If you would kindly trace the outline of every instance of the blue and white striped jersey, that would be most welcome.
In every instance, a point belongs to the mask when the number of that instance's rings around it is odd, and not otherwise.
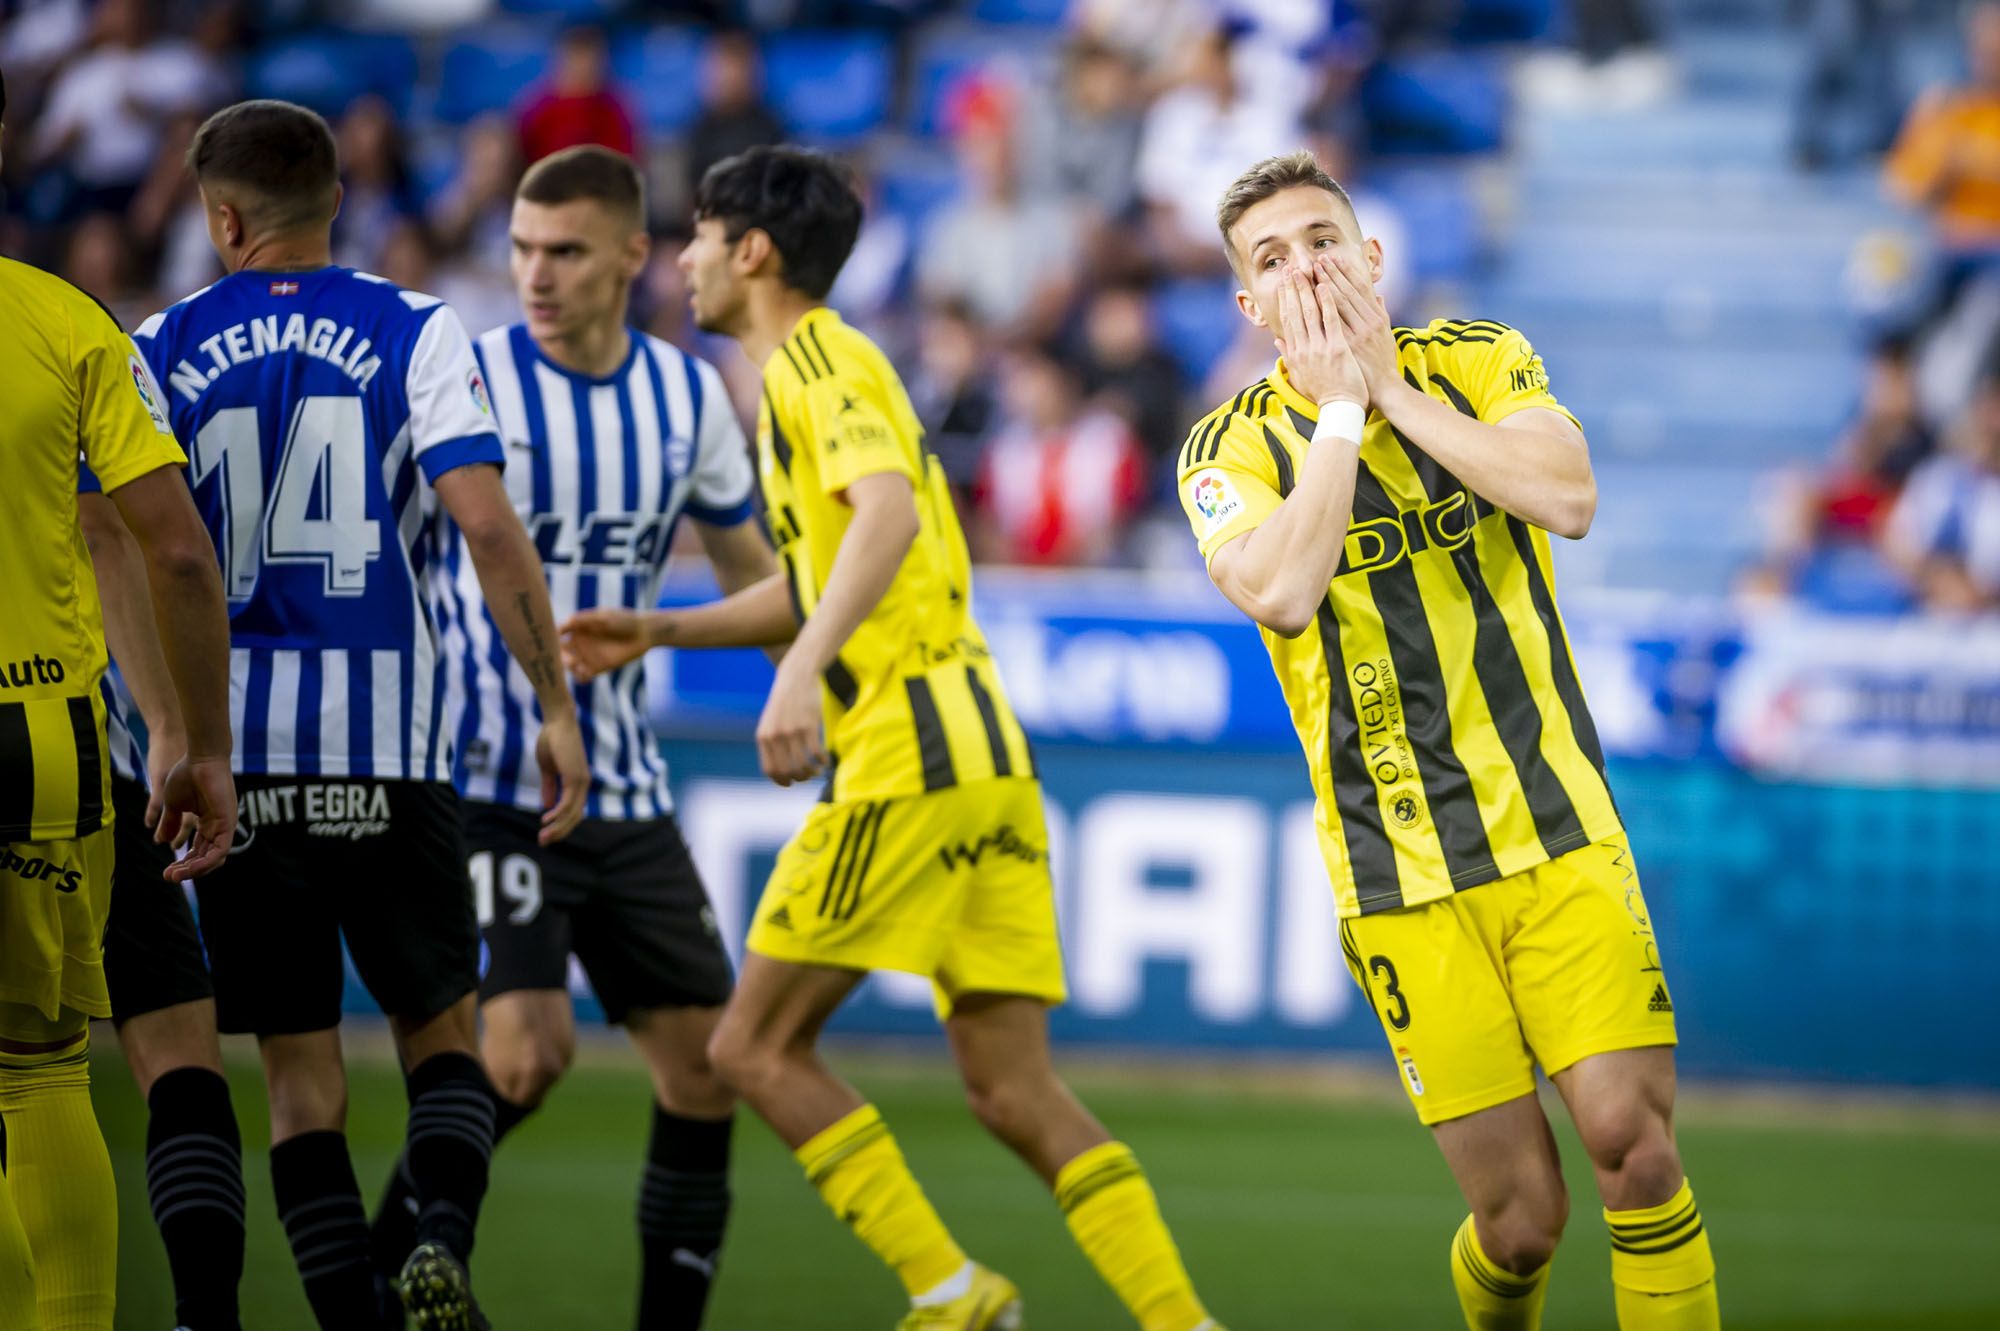
[[[113,771],[117,777],[144,785],[148,784],[146,749],[140,742],[132,721],[138,710],[114,664],[101,678],[100,689],[106,703],[107,739]]]
[[[436,542],[436,498],[428,483],[460,465],[504,462],[485,389],[463,325],[439,300],[350,269],[330,267],[307,272],[246,271],[232,275],[146,321],[134,338],[165,390],[172,423],[190,456],[189,482],[218,551],[231,618],[231,682],[235,769],[245,773],[370,776],[382,779],[448,780],[451,767],[436,630],[422,582]]]
[[[557,622],[582,609],[609,606],[648,610],[655,605],[675,525],[681,513],[721,526],[750,519],[755,478],[746,442],[716,369],[661,340],[632,329],[630,351],[622,367],[601,380],[566,370],[543,356],[523,323],[485,332],[476,343],[509,459],[508,492],[541,553]],[[540,806],[540,778],[533,751],[540,716],[531,685],[499,637],[462,542],[453,530],[432,582],[450,663],[447,710],[457,721],[456,785],[467,799],[531,810]],[[574,687],[592,776],[587,815],[604,819],[652,818],[670,811],[666,766],[646,717],[642,663],[636,661],[615,674]]]

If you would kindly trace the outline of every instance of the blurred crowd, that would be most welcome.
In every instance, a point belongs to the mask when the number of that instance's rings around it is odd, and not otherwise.
[[[128,327],[219,275],[180,155],[201,117],[223,103],[262,91],[282,43],[336,26],[388,20],[413,37],[420,83],[479,23],[546,23],[545,57],[496,108],[458,125],[424,112],[437,101],[376,89],[322,106],[338,133],[346,195],[335,233],[335,260],[444,297],[475,331],[515,319],[507,228],[511,192],[526,163],[566,145],[594,141],[634,154],[648,169],[655,259],[635,292],[635,322],[716,359],[747,416],[756,399],[753,368],[689,328],[675,258],[688,229],[688,200],[703,170],[734,151],[797,134],[767,86],[767,37],[803,25],[863,25],[892,44],[890,105],[929,98],[935,110],[832,145],[849,157],[871,208],[833,302],[891,349],[967,510],[980,559],[1032,564],[1185,562],[1170,466],[1188,421],[1268,367],[1271,343],[1237,316],[1212,209],[1232,176],[1260,157],[1310,144],[1353,191],[1364,225],[1391,253],[1384,296],[1412,316],[1427,298],[1408,263],[1407,227],[1394,201],[1371,188],[1370,144],[1382,137],[1381,113],[1356,91],[1385,52],[1450,45],[1470,14],[1546,16],[1547,4],[1469,0],[1434,6],[1343,0],[961,0],[766,0],[633,4],[537,0],[264,0],[0,0],[0,62],[10,89],[0,250],[56,270],[101,299]],[[649,132],[641,103],[661,90],[629,86],[616,75],[618,44],[670,28],[700,34],[697,106],[672,133]],[[936,91],[912,87],[913,45],[965,25],[1005,20],[1009,54],[967,63]],[[935,164],[927,192],[881,167],[913,156]]]
[[[1757,597],[1787,597],[1837,612],[1894,613],[1917,608],[1946,615],[2000,611],[2000,0],[1977,0],[1963,8],[1962,77],[1921,91],[1904,106],[1895,89],[1894,21],[1912,8],[1913,0],[1825,0],[1812,6],[1814,43],[1796,147],[1800,166],[1819,170],[1833,155],[1841,109],[1854,113],[1841,150],[1867,157],[1879,150],[1883,188],[1920,220],[1922,233],[1892,294],[1871,322],[1873,339],[1857,414],[1817,473],[1788,477],[1774,505],[1767,556],[1746,578],[1746,590]]]

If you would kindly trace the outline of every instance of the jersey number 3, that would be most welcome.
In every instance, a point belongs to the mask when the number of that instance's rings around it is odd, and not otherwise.
[[[220,409],[197,433],[191,461],[191,481],[197,488],[213,473],[222,485],[223,538],[219,543],[227,596],[234,601],[246,601],[254,593],[262,564],[320,564],[324,573],[324,593],[331,597],[359,596],[366,591],[368,565],[381,555],[380,521],[366,517],[368,453],[361,399],[350,396],[308,396],[298,402],[278,460],[275,481],[267,493],[262,463],[264,456],[256,406]]]

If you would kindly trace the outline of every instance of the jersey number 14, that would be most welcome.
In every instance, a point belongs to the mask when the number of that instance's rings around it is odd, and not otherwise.
[[[231,601],[246,601],[254,593],[262,564],[319,564],[324,570],[324,594],[340,598],[365,593],[368,565],[381,556],[380,521],[366,517],[368,452],[361,399],[351,396],[309,396],[299,400],[279,456],[274,484],[266,489],[257,407],[235,407],[219,410],[196,434],[190,478],[197,488],[214,472],[222,485],[223,532],[219,544],[226,590]]]

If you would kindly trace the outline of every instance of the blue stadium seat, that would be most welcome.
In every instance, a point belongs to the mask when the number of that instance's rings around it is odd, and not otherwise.
[[[454,44],[445,51],[435,115],[447,124],[462,124],[489,112],[507,109],[544,70],[550,49],[546,33],[539,31],[508,26]]]
[[[1061,23],[1068,8],[1069,0],[976,0],[972,13],[974,18],[984,22],[1001,23],[1015,23],[1042,26],[1055,26]]]
[[[1508,99],[1498,62],[1479,53],[1438,51],[1391,57],[1370,71],[1360,89],[1361,106],[1369,129],[1369,148],[1379,154],[1465,154],[1492,151],[1501,147]]]
[[[1223,280],[1186,279],[1167,283],[1155,294],[1153,308],[1163,344],[1179,363],[1191,381],[1200,382],[1238,333],[1238,320],[1230,314],[1230,300],[1236,284]]]
[[[577,21],[609,18],[616,10],[624,8],[623,0],[499,0],[499,8],[504,11],[527,16],[543,16],[554,15]]]
[[[891,42],[880,34],[824,31],[774,34],[764,45],[768,93],[781,118],[800,137],[825,143],[847,143],[884,123],[893,76]]]
[[[1463,0],[1453,31],[1454,40],[1464,43],[1529,41],[1544,36],[1554,17],[1552,0]]]
[[[1410,240],[1411,275],[1420,283],[1469,282],[1476,276],[1483,242],[1479,230],[1480,211],[1463,173],[1455,166],[1425,166],[1390,169],[1371,179],[1372,188],[1396,208]]]
[[[688,28],[657,26],[642,33],[624,30],[614,35],[611,45],[613,71],[618,81],[637,99],[637,110],[646,129],[658,133],[669,133],[683,129],[692,122],[700,110],[700,69],[704,44],[699,32]]]
[[[253,97],[284,98],[335,118],[360,96],[371,92],[386,98],[399,117],[407,115],[418,72],[418,58],[411,40],[396,34],[369,34],[323,29],[274,41],[257,49],[247,61],[246,92]]]

